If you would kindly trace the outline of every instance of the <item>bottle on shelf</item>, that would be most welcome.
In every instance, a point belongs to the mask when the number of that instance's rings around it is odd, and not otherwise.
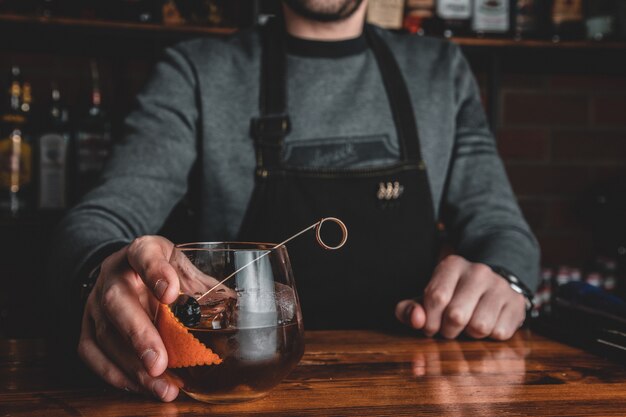
[[[472,0],[437,0],[437,17],[442,21],[443,33],[444,37],[449,38],[455,36],[467,36],[470,32],[470,23],[472,15]]]
[[[552,42],[558,42],[564,40],[579,40],[584,38],[584,9],[583,0],[553,0],[551,15],[552,31]]]
[[[512,22],[512,10],[510,6],[510,0],[473,0],[472,27],[472,31],[479,37],[502,37],[509,36],[511,32]]]
[[[249,14],[249,5],[251,2],[227,0],[215,0],[193,1],[175,0],[174,2],[181,16],[188,24],[213,27],[220,27],[237,26],[244,27],[247,20],[244,16]],[[244,6],[245,2],[248,6]]]
[[[102,106],[102,99],[99,70],[96,62],[92,60],[90,65],[91,77],[91,97],[89,107],[85,115],[78,121],[75,135],[74,150],[74,170],[73,175],[75,182],[74,186],[75,198],[79,198],[94,186],[108,156],[111,148],[111,127],[110,122]]]
[[[0,120],[0,211],[16,216],[26,211],[29,207],[32,184],[32,148],[29,132],[30,111],[32,102],[32,97],[30,89],[30,84],[22,82],[20,66],[11,66],[10,80],[7,98]]]
[[[513,8],[513,35],[516,40],[544,38],[550,21],[550,9],[547,1],[539,0],[515,0]]]
[[[186,21],[181,14],[174,0],[165,0],[162,5],[161,9],[162,21],[163,24],[169,26],[176,26],[185,25]]]
[[[587,3],[587,15],[585,21],[587,39],[599,41],[613,39],[617,34],[617,22],[618,10],[616,0],[594,0]]]
[[[436,35],[441,32],[436,14],[436,0],[407,0],[405,6],[405,13],[403,25],[404,29],[408,32],[422,36],[427,35]]]
[[[388,29],[397,30],[402,28],[404,13],[404,0],[371,0],[368,2],[367,15],[367,22]]]
[[[57,85],[53,84],[51,92],[51,104],[43,119],[41,130],[38,140],[38,205],[41,210],[62,210],[68,206],[68,154],[71,138],[71,131],[68,111],[62,102],[61,93]]]

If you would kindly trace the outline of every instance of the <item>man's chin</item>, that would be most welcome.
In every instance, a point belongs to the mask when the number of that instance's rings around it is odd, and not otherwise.
[[[353,15],[364,0],[336,0],[332,2],[321,0],[283,0],[284,3],[295,13],[307,19],[320,22],[336,22],[344,20]]]

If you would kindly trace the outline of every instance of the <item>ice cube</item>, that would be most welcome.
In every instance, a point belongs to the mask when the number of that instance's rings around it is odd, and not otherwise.
[[[201,310],[201,316],[200,323],[198,327],[210,329],[225,329],[227,328],[236,321],[235,311],[237,304],[237,299],[223,292],[219,292],[211,293],[204,297],[200,306]]]
[[[279,324],[284,324],[292,322],[294,319],[296,311],[296,297],[293,288],[283,284],[276,283],[276,296],[276,303],[278,307],[279,311]]]

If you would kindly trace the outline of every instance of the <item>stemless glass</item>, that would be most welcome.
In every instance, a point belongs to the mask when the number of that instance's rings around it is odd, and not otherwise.
[[[261,398],[284,379],[299,362],[304,352],[303,327],[300,306],[286,247],[260,243],[223,242],[219,243],[196,243],[177,245],[169,261],[178,274],[181,296],[170,306],[160,306],[155,321],[170,357],[168,373],[181,385],[181,389],[194,399],[210,403],[233,403]],[[206,347],[220,358],[209,364],[194,362],[195,358],[209,352]],[[180,329],[175,334],[166,330],[168,316]],[[250,264],[224,282],[219,282],[247,264]]]

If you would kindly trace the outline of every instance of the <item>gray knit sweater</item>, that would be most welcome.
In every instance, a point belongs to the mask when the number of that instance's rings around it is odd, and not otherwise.
[[[260,42],[258,31],[250,29],[227,38],[205,38],[187,41],[168,50],[138,98],[136,108],[126,120],[126,130],[105,170],[101,185],[88,194],[64,219],[53,248],[52,286],[63,289],[87,263],[101,260],[103,248],[113,243],[128,242],[140,235],[157,233],[168,215],[188,189],[187,178],[194,161],[200,161],[201,205],[199,234],[206,242],[235,239],[253,190],[255,161],[253,143],[249,135],[249,120],[259,114]],[[505,267],[534,289],[538,279],[539,252],[537,243],[520,212],[489,129],[472,73],[458,47],[446,41],[380,32],[395,55],[410,90],[424,158],[427,166],[435,213],[444,219],[459,253],[470,260]],[[287,139],[282,153],[286,165],[350,167],[377,166],[392,162],[398,157],[398,145],[387,99],[372,52],[357,47],[337,57],[337,44],[328,43],[329,56],[291,51],[288,57],[288,108],[294,127]]]

